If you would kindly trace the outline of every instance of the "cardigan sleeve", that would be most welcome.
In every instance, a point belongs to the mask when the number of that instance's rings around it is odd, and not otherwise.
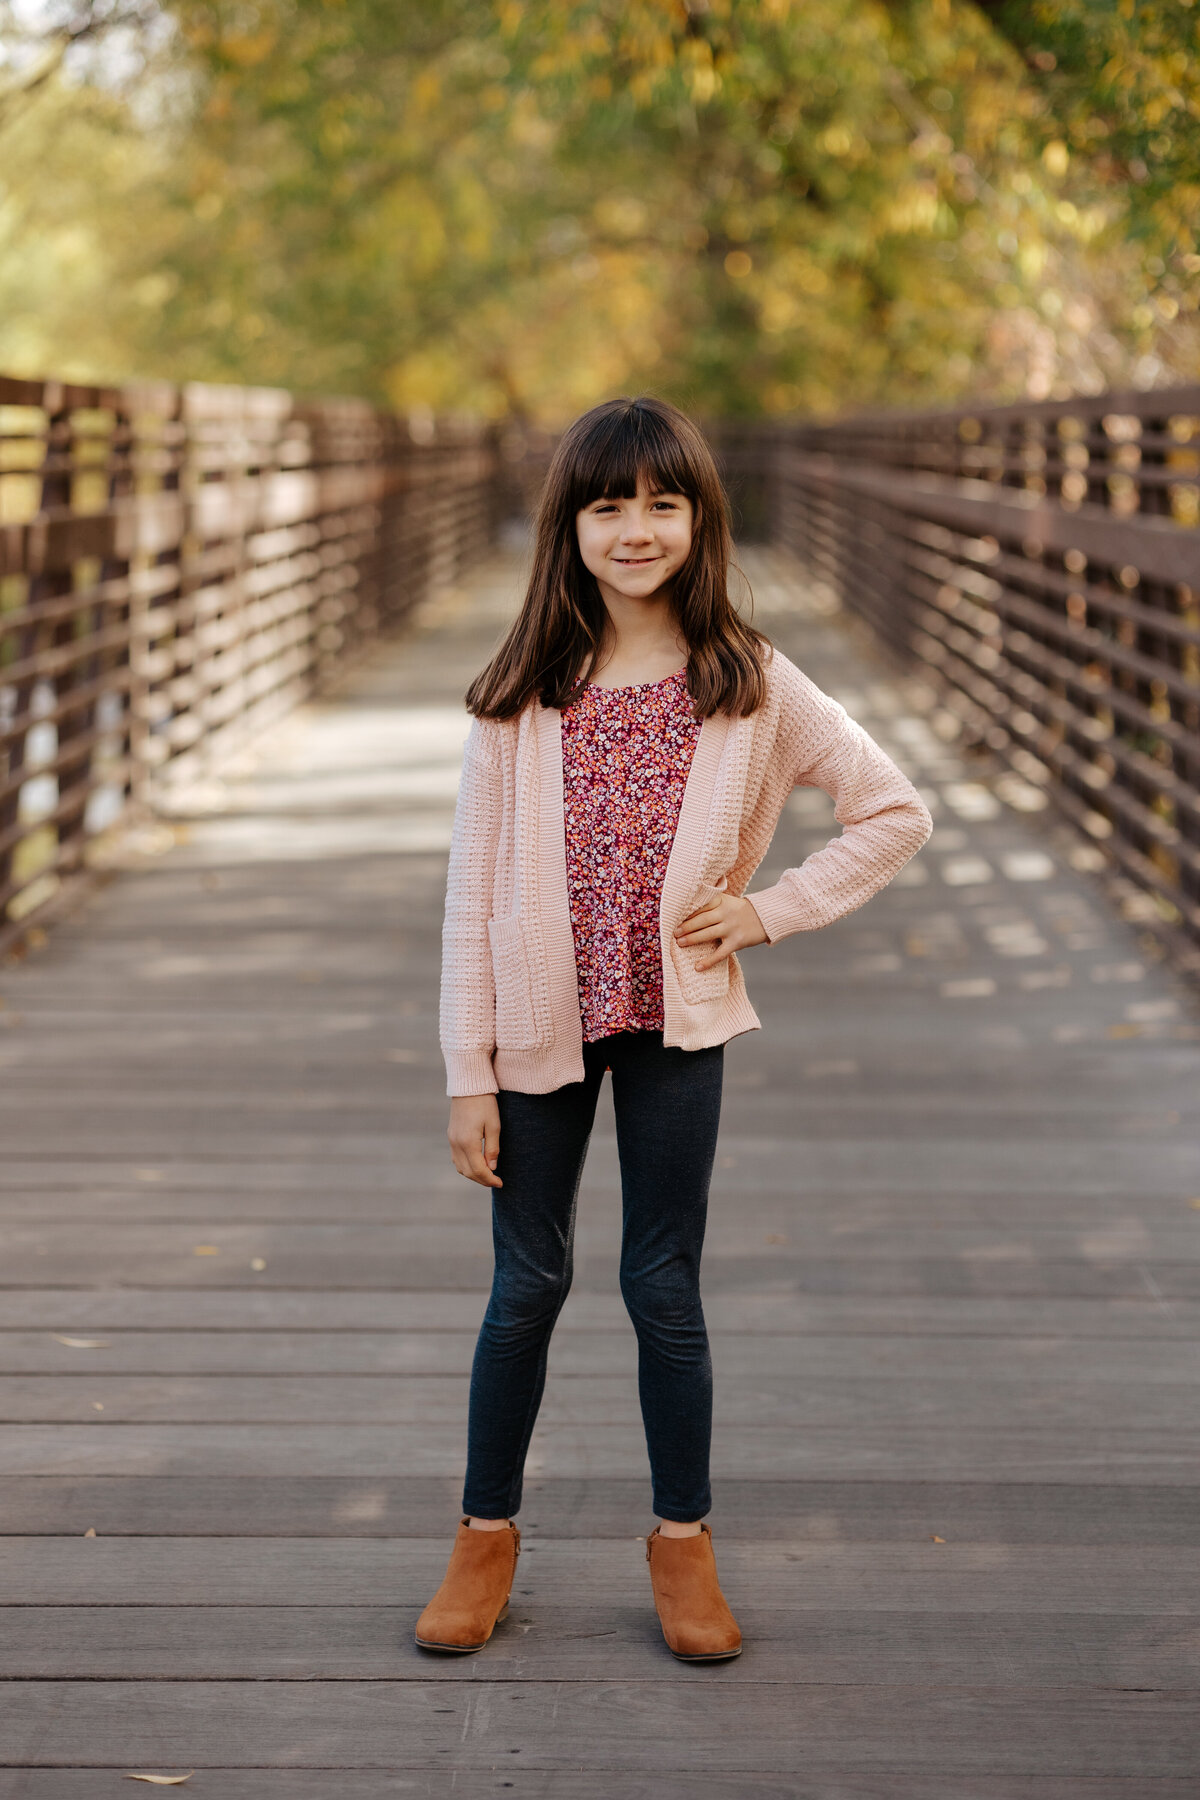
[[[466,740],[450,848],[443,933],[439,1015],[439,1036],[448,1076],[447,1093],[451,1097],[498,1092],[492,1061],[495,1045],[495,1005],[494,978],[487,924],[492,902],[492,880],[500,832],[502,804],[502,765],[495,723],[474,717]]]
[[[794,666],[783,690],[776,753],[782,753],[790,776],[789,788],[816,785],[832,796],[841,833],[795,868],[788,869],[773,886],[748,894],[771,943],[797,931],[818,929],[857,909],[881,890],[928,839],[933,825],[931,814],[914,786],[897,765],[843,707]]]

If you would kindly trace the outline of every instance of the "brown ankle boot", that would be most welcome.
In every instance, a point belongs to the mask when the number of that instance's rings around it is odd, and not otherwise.
[[[666,1643],[677,1658],[692,1661],[728,1659],[741,1653],[742,1643],[740,1631],[719,1586],[709,1527],[704,1523],[698,1535],[686,1538],[664,1538],[657,1527],[647,1540],[646,1550],[655,1602]]]
[[[416,1623],[415,1642],[423,1648],[459,1653],[480,1650],[488,1640],[496,1624],[506,1617],[520,1544],[520,1532],[511,1521],[501,1530],[472,1530],[464,1517],[459,1526],[445,1578]]]

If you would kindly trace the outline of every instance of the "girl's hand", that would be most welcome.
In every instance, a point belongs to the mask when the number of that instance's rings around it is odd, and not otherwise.
[[[500,1118],[496,1095],[490,1094],[452,1098],[450,1120],[447,1134],[455,1169],[467,1178],[489,1187],[500,1187],[504,1184],[493,1172],[497,1163],[500,1134]]]
[[[751,902],[743,897],[727,895],[686,918],[675,930],[673,938],[683,946],[714,942],[718,945],[714,954],[694,964],[698,972],[715,966],[736,950],[768,941],[767,934]]]

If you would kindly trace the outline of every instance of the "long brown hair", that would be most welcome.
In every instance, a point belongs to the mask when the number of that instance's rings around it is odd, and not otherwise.
[[[492,719],[514,718],[536,695],[544,706],[562,708],[578,697],[577,678],[590,678],[613,631],[597,582],[580,558],[575,515],[598,498],[635,498],[641,476],[652,492],[685,494],[693,503],[693,536],[690,551],[672,586],[671,609],[688,647],[687,686],[697,719],[724,709],[732,716],[750,715],[765,699],[764,659],[770,654],[770,640],[738,616],[729,598],[727,584],[731,547],[728,502],[711,452],[698,428],[679,410],[661,399],[646,396],[611,400],[584,414],[569,427],[556,446],[538,509],[532,572],[523,606],[495,655],[469,686],[464,700],[470,713]]]

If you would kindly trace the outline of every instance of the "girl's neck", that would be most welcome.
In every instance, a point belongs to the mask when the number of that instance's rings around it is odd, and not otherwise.
[[[687,661],[687,643],[664,598],[651,608],[645,601],[631,602],[623,596],[616,596],[616,605],[606,594],[605,599],[610,621],[608,640],[599,663],[589,679],[596,685],[606,687],[623,687],[657,682],[676,672]]]
[[[624,663],[610,662],[591,676],[589,685],[607,689],[657,684],[686,667],[686,657],[682,661],[680,652],[673,650],[669,656],[657,660]]]

